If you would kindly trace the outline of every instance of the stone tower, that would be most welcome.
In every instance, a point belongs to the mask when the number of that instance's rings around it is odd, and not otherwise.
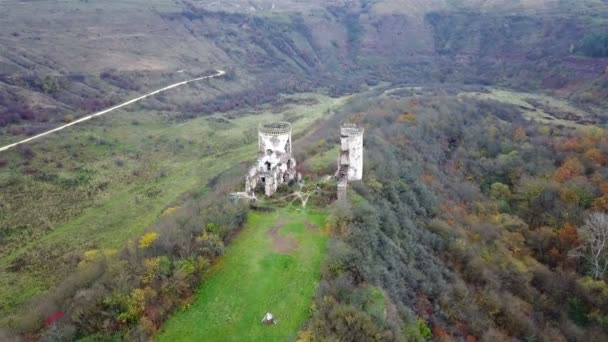
[[[286,122],[272,122],[274,123],[261,124],[258,129],[258,160],[256,165],[251,168],[247,176],[246,183],[246,192],[251,193],[259,186],[263,186],[266,196],[272,196],[280,184],[287,183],[296,179],[296,160],[291,156],[292,148],[292,142],[291,135],[292,129],[290,124]]]
[[[346,124],[341,127],[341,144],[337,175],[339,179],[347,179],[348,181],[361,180],[363,173],[363,139],[364,129],[358,127],[352,124]]]

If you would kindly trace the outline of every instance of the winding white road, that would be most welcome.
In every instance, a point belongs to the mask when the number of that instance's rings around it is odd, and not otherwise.
[[[77,124],[108,113],[157,94],[168,90],[177,87],[193,82],[223,76],[226,72],[223,70],[217,70],[216,74],[197,78],[173,84],[128,101],[104,110],[75,120],[69,123],[20,141],[1,147],[0,148],[0,152],[4,151],[17,146],[34,140]]]

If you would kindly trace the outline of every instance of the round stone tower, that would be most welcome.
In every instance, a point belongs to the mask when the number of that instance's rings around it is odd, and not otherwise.
[[[292,148],[291,133],[292,131],[291,124],[287,122],[274,122],[270,123],[260,124],[258,130],[259,142],[258,161],[256,166],[251,168],[246,180],[246,192],[252,192],[259,186],[263,186],[266,196],[272,196],[280,184],[288,183],[297,179],[296,166],[296,161],[291,155]]]
[[[260,154],[267,154],[269,150],[274,152],[291,154],[291,133],[292,131],[291,124],[287,122],[274,122],[268,123],[260,124],[258,129],[259,137],[259,150]]]
[[[341,144],[338,176],[341,178],[347,177],[348,181],[361,180],[363,173],[363,139],[364,129],[360,128],[353,124],[344,124],[341,128]]]

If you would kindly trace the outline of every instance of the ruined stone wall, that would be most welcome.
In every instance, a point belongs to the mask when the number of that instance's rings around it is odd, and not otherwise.
[[[259,186],[263,186],[266,196],[272,196],[280,184],[287,183],[296,179],[296,161],[291,156],[291,125],[286,122],[275,122],[260,125],[258,131],[259,142],[258,159],[256,165],[251,168],[246,180],[246,192],[251,193]]]
[[[270,150],[279,153],[284,153],[291,154],[291,132],[278,134],[270,134],[262,132],[259,132],[259,152],[264,153]]]

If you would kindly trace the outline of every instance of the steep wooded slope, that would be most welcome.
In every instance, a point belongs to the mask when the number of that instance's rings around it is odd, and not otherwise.
[[[245,1],[173,3],[132,0],[115,4],[64,1],[55,3],[12,3],[3,5],[0,26],[8,28],[0,33],[0,123],[3,139],[10,140],[10,135],[28,135],[70,119],[67,115],[79,116],[149,89],[220,67],[232,70],[224,84],[205,85],[148,102],[147,106],[159,109],[174,109],[197,114],[271,101],[277,93],[329,88],[333,94],[355,90],[363,84],[381,81],[415,84],[443,83],[496,84],[524,89],[554,89],[566,96],[575,94],[577,99],[600,105],[606,93],[605,71],[607,59],[585,57],[578,50],[582,40],[589,32],[601,31],[605,22],[606,4],[599,1],[523,1],[502,5],[498,2],[469,1],[456,5],[447,1],[329,1],[297,2]]]

